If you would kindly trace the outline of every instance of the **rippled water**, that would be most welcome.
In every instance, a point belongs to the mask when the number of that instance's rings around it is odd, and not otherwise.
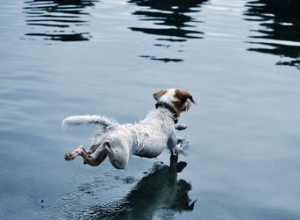
[[[300,165],[300,101],[300,39],[300,4],[295,0],[286,1],[192,0],[161,1],[157,0],[69,0],[37,0],[25,1],[18,0],[4,2],[0,8],[0,107],[0,196],[0,219],[123,219],[127,216],[134,216],[139,219],[300,219],[299,169]],[[80,159],[70,162],[64,161],[63,154],[81,144],[89,145],[94,128],[85,126],[62,130],[60,122],[67,116],[77,114],[103,114],[113,117],[121,123],[139,121],[153,106],[152,94],[160,88],[183,87],[191,92],[197,103],[189,112],[182,115],[181,122],[188,124],[188,129],[177,134],[189,142],[188,156],[180,155],[178,161],[170,159],[167,151],[154,160],[132,157],[126,170],[115,170],[108,161],[98,167],[85,167]]]

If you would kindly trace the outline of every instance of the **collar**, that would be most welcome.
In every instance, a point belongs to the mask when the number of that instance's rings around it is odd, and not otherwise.
[[[176,124],[178,122],[177,113],[173,107],[167,103],[165,102],[160,102],[162,101],[158,102],[155,104],[156,109],[160,107],[164,108],[168,110],[172,113],[174,123]]]

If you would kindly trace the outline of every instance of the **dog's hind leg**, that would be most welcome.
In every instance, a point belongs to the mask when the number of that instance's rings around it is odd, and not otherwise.
[[[128,163],[129,157],[129,151],[127,146],[126,145],[122,145],[122,143],[118,142],[112,143],[108,143],[108,141],[105,145],[107,154],[112,165],[117,169],[125,169]]]
[[[69,161],[74,159],[79,155],[83,157],[84,158],[86,158],[88,156],[88,152],[87,154],[86,150],[83,145],[80,145],[77,149],[72,152],[68,153],[67,152],[64,156],[65,160],[68,160]]]
[[[103,143],[101,144],[93,145],[89,151],[87,155],[87,157],[83,157],[84,159],[84,163],[93,166],[97,166],[103,162],[106,159],[107,155],[107,151],[105,145],[107,143]]]
[[[113,166],[118,169],[124,169],[126,166],[128,162],[129,156],[129,152],[125,151],[118,147],[118,149],[112,149],[112,147],[108,142],[104,142],[100,144],[93,145],[90,150],[86,150],[83,145],[80,145],[75,151],[68,153],[65,154],[65,160],[72,160],[76,158],[78,156],[82,156],[84,160],[84,164],[87,164],[93,166],[97,166],[103,162],[106,158],[108,156]]]
[[[93,145],[90,150],[87,151],[82,144],[77,149],[72,152],[68,153],[65,154],[64,159],[68,161],[75,159],[77,156],[81,156],[84,160],[84,164],[88,164],[92,166],[96,166],[103,162],[107,155],[106,153],[106,149],[101,146],[104,144],[98,145]]]

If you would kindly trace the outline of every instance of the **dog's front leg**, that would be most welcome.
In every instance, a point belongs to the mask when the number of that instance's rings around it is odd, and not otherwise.
[[[176,147],[176,153],[178,154],[182,145],[183,139],[178,138],[177,141],[175,149]]]
[[[183,138],[177,138],[174,136],[172,140],[173,141],[168,141],[168,148],[170,149],[171,153],[173,156],[177,156],[180,152],[181,153],[185,154],[183,150],[182,151],[182,147],[184,148],[186,147],[186,143],[187,143],[185,139]]]
[[[179,145],[175,136],[175,134],[173,134],[168,141],[167,146],[168,144],[168,148],[170,149],[172,155],[174,156],[178,155],[178,152],[180,145]]]
[[[185,130],[187,127],[187,125],[183,124],[176,124],[175,127],[176,130]]]

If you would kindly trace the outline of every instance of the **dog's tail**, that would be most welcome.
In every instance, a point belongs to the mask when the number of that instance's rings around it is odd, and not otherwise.
[[[89,124],[93,124],[100,125],[105,129],[117,126],[119,125],[115,120],[102,115],[84,115],[80,116],[71,116],[64,119],[62,123],[62,127],[65,128],[69,125],[74,125]]]

